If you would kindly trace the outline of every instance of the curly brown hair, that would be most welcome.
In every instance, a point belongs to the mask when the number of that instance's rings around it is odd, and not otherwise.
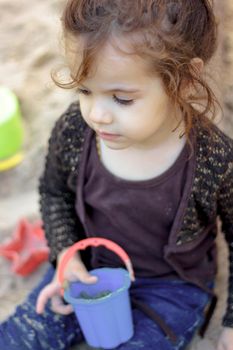
[[[213,9],[213,4],[211,0],[68,0],[62,16],[62,22],[65,42],[69,41],[69,37],[75,40],[82,37],[85,43],[82,49],[82,62],[76,71],[70,71],[70,81],[66,83],[59,82],[56,77],[56,73],[51,76],[57,85],[63,88],[74,88],[87,77],[98,53],[112,35],[132,38],[132,53],[140,56],[148,62],[150,70],[161,76],[167,93],[176,107],[180,106],[185,122],[185,134],[188,136],[193,123],[198,122],[208,126],[215,117],[218,103],[217,99],[207,80],[205,71],[200,72],[192,62],[193,58],[200,58],[205,65],[209,62],[217,47],[217,25]],[[192,87],[192,95],[184,96],[184,86]]]

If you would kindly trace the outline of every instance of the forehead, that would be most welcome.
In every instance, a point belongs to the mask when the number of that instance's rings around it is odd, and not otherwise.
[[[106,83],[112,83],[116,82],[137,84],[147,80],[152,75],[148,68],[148,63],[141,57],[133,52],[129,42],[121,38],[111,38],[98,50],[94,58],[92,65],[89,70],[88,75],[85,79],[85,83],[91,83],[96,81]],[[74,50],[72,55],[71,64],[75,69],[77,71],[83,60],[83,47],[85,47],[85,39],[79,38],[76,45],[77,50]]]

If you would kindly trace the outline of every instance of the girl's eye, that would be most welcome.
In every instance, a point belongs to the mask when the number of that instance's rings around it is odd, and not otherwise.
[[[131,105],[134,101],[133,99],[129,100],[127,100],[121,99],[117,97],[114,94],[113,96],[113,100],[117,103],[121,105]],[[77,88],[77,92],[86,96],[88,96],[92,93],[90,91],[83,89]]]
[[[82,94],[85,95],[89,95],[90,93],[88,90],[77,88],[77,92]]]
[[[114,101],[115,101],[120,104],[123,105],[130,105],[135,101],[131,99],[132,100],[127,100],[121,99],[117,97],[114,95],[113,97]]]

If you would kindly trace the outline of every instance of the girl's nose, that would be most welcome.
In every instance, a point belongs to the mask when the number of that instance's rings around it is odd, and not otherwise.
[[[89,114],[89,118],[93,123],[100,124],[108,124],[112,123],[112,119],[113,120],[111,112],[104,106],[99,104],[96,104],[92,106],[92,107]]]

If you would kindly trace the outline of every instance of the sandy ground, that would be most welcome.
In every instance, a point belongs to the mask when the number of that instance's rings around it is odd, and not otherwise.
[[[59,17],[65,0],[14,0],[10,2],[6,0],[0,0],[0,85],[4,85],[13,89],[19,98],[21,106],[25,131],[25,158],[22,164],[16,168],[0,174],[0,242],[10,237],[20,217],[26,217],[33,221],[39,217],[37,188],[38,178],[42,170],[48,135],[54,122],[74,98],[74,94],[69,91],[63,91],[54,86],[50,78],[50,70],[62,62],[62,58],[60,54],[61,45],[60,40]],[[217,60],[219,69],[220,95],[223,103],[225,116],[222,123],[222,127],[229,135],[233,137],[233,130],[231,113],[233,109],[233,70],[232,66],[233,58],[233,31],[229,25],[233,16],[233,4],[228,0],[224,11],[222,7],[218,12],[222,21],[221,43]],[[0,320],[4,320],[14,309],[16,304],[23,300],[25,296],[37,282],[48,265],[45,264],[27,278],[14,275],[10,269],[10,264],[0,257]],[[217,309],[204,339],[195,338],[191,350],[211,350],[216,348],[216,340],[221,330],[220,324],[225,305],[226,293],[227,270],[226,261],[227,251],[221,234],[218,241],[219,247],[219,270],[216,291],[220,297]],[[223,7],[224,1],[218,6]]]

